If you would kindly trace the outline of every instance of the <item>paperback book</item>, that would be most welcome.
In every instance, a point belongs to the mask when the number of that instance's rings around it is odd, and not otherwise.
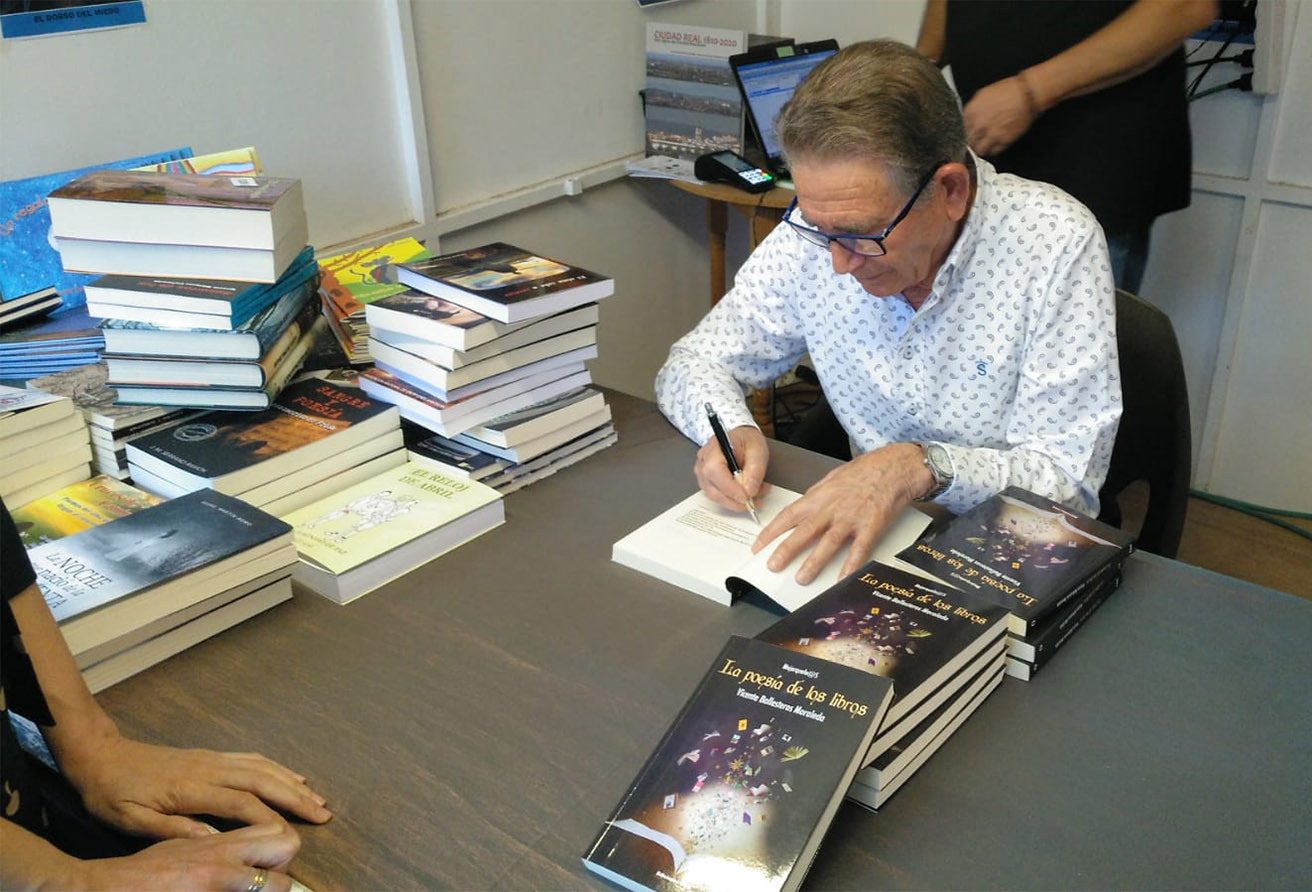
[[[299,583],[342,605],[361,596],[505,522],[500,494],[476,481],[446,475],[406,463],[285,515],[285,519],[293,526],[300,560],[293,574]]]
[[[400,427],[396,408],[369,398],[357,388],[344,388],[320,379],[310,378],[288,385],[269,409],[254,414],[209,413],[178,427],[144,436],[127,444],[129,463],[189,490],[208,488],[232,494],[240,493]]]
[[[271,250],[305,222],[300,180],[284,178],[103,169],[91,171],[48,193],[52,233],[58,238]]]
[[[167,501],[29,550],[38,584],[74,655],[257,576],[290,563],[291,530],[287,524],[234,498],[213,492],[198,492]]]
[[[89,316],[83,305],[73,309],[59,310],[49,316],[0,332],[0,379],[20,380],[37,377],[97,361],[105,342],[101,330],[97,327],[99,320]],[[81,299],[80,287],[77,296]]]
[[[839,663],[892,680],[895,693],[878,736],[890,745],[911,727],[897,724],[991,644],[1001,651],[1008,615],[1007,609],[967,592],[959,592],[873,560],[756,636],[788,650]]]
[[[591,382],[590,373],[578,363],[559,368],[553,368],[541,373],[511,380],[456,398],[445,398],[406,379],[379,368],[370,368],[360,374],[360,388],[376,399],[397,405],[403,417],[436,433],[453,437],[481,423]]]
[[[163,499],[129,484],[106,475],[98,475],[87,480],[77,482],[12,510],[11,514],[25,548],[31,549],[92,527],[101,525],[160,503]]]
[[[85,286],[88,310],[101,317],[159,325],[222,330],[231,330],[239,327],[279,299],[318,277],[312,247],[303,248],[286,272],[275,283],[254,283],[231,280],[208,280],[115,275],[101,276]]]
[[[1007,675],[1027,682],[1051,660],[1070,638],[1119,586],[1122,574],[1118,571],[1068,603],[1031,630],[1024,638],[1008,635]]]
[[[88,424],[113,434],[124,434],[141,429],[145,424],[183,418],[190,414],[185,410],[176,410],[158,406],[134,406],[117,404],[117,391],[108,384],[106,364],[103,360],[27,381],[27,388],[70,398],[82,413]]]
[[[518,323],[500,323],[439,298],[409,290],[382,299],[365,308],[370,330],[381,340],[451,369],[547,338],[597,324],[599,316],[597,304],[587,304],[546,317],[534,318]]]
[[[789,652],[760,641],[733,636],[728,641],[582,856],[585,868],[627,889],[669,892],[724,889],[791,890],[798,887],[859,765],[892,694],[889,681],[845,666]]]
[[[735,512],[717,505],[698,490],[613,544],[611,560],[727,606],[740,597],[774,612],[790,613],[836,583],[846,553],[840,551],[808,585],[799,585],[794,578],[806,555],[800,556],[777,574],[765,567],[774,546],[768,546],[753,556],[751,546],[762,528],[802,494],[774,485],[756,502],[761,527],[746,512]],[[870,559],[885,561],[913,542],[931,519],[913,507],[908,507],[876,543]]]
[[[62,305],[62,300],[56,289],[52,286],[29,294],[5,299],[0,304],[0,330],[16,327],[26,321],[36,320],[49,314]]]
[[[607,297],[614,292],[614,280],[591,271],[498,242],[460,252],[398,264],[395,268],[398,281],[425,293],[437,296],[503,323],[512,323],[559,312]]]
[[[748,51],[747,35],[743,31],[648,22],[646,34],[646,82],[643,94],[646,123],[646,155],[692,160],[707,152],[723,150],[742,151],[742,99],[730,66],[729,56]]]
[[[1010,631],[1020,637],[1072,599],[1115,572],[1133,548],[1133,537],[1125,531],[1075,512],[1051,500],[1017,487],[1011,487],[926,534],[897,557],[959,588],[986,596],[1011,611]]]
[[[429,431],[425,428],[408,421],[403,421],[402,426],[408,459],[413,462],[451,476],[456,476],[467,479],[480,480],[508,466],[509,462]]]
[[[311,276],[280,295],[275,301],[235,328],[199,328],[122,319],[111,318],[101,321],[105,352],[115,354],[170,356],[211,359],[254,360],[265,354],[273,343],[295,319],[302,318],[302,328],[308,327],[312,320],[303,318],[307,308],[312,308],[317,281]]]

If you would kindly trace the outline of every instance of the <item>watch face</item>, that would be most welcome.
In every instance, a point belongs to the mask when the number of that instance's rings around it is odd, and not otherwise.
[[[946,449],[941,444],[931,443],[925,449],[926,459],[932,473],[939,482],[948,481],[952,479],[951,461]]]

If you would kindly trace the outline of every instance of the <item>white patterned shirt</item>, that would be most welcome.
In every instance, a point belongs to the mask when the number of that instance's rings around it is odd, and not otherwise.
[[[1096,514],[1121,411],[1113,283],[1103,231],[1085,207],[1054,186],[998,172],[979,158],[976,200],[918,312],[899,297],[878,298],[868,294],[852,276],[834,274],[828,250],[807,242],[786,225],[777,226],[741,267],[732,289],[691,332],[676,342],[656,379],[657,400],[663,413],[689,438],[701,444],[712,436],[703,403],[711,402],[728,429],[753,422],[740,384],[765,387],[808,354],[829,402],[858,455],[895,442],[940,442],[950,455],[956,480],[936,501],[959,513],[1010,485],[1019,485],[1089,514]]]

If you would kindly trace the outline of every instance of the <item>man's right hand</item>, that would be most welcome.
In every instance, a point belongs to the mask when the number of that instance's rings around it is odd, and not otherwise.
[[[712,437],[698,450],[694,470],[701,490],[715,503],[735,511],[746,511],[746,497],[756,498],[764,489],[763,483],[769,459],[769,448],[765,435],[753,425],[742,425],[729,431],[728,436],[741,470],[741,484],[730,472],[716,439]]]

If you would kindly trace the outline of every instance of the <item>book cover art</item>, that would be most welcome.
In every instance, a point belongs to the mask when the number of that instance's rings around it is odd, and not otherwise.
[[[810,862],[810,856],[845,792],[891,695],[891,682],[850,668],[795,654],[761,641],[731,637],[582,857],[586,868],[629,888],[685,892],[689,890],[775,890],[796,888]]]
[[[250,414],[210,412],[177,427],[146,435],[128,444],[129,457],[138,452],[154,457],[189,473],[211,479],[243,469],[326,438],[392,409],[390,405],[370,399],[357,388],[345,389],[320,379],[307,379],[286,386],[268,409]]]
[[[283,516],[293,526],[296,545],[302,559],[339,575],[501,498],[500,494],[478,482],[407,463],[382,473]]]
[[[77,482],[15,509],[11,513],[24,547],[29,549],[105,523],[160,503],[163,499],[129,484],[105,475],[99,475],[88,480]]]
[[[162,152],[23,179],[0,182],[0,294],[21,295],[50,286],[56,287],[66,307],[78,307],[84,302],[82,286],[95,276],[87,274],[66,273],[63,269],[60,256],[49,237],[51,223],[47,200],[48,193],[97,168],[127,168],[188,158],[193,154],[190,148],[179,148]]]
[[[1085,516],[1044,497],[1017,487],[1010,487],[943,525],[931,530],[898,557],[962,589],[983,595],[1013,612],[1013,629],[1022,636],[1030,623],[1037,622],[1077,594],[1097,570],[1122,559],[1132,548],[1133,537],[1124,531]]]
[[[62,621],[236,554],[289,532],[289,525],[235,498],[206,490],[175,498],[32,549],[29,553],[38,584],[57,621]]]
[[[442,298],[407,288],[405,290],[379,299],[373,305],[385,310],[458,329],[470,329],[483,324],[496,324],[493,320],[468,308],[462,307]]]
[[[400,268],[426,279],[503,304],[509,304],[586,285],[608,281],[605,276],[549,258],[534,254],[509,244],[498,242],[459,252],[399,264]]]
[[[107,383],[107,364],[102,360],[27,381],[29,388],[70,398],[90,423],[113,431],[159,418],[172,411],[161,407],[116,405],[117,391]]]
[[[506,462],[499,458],[438,434],[433,433],[411,422],[402,422],[406,448],[412,460],[426,461],[440,464],[452,474],[474,479],[479,479],[506,466]]]
[[[887,716],[890,723],[906,713],[924,694],[944,681],[954,670],[1004,634],[1008,610],[973,594],[949,589],[904,571],[872,561],[766,629],[756,637],[792,651],[843,664],[893,681],[895,694]]]
[[[6,385],[0,384],[0,418],[16,413],[21,412],[62,399],[59,395],[42,391],[13,387]]]
[[[217,175],[131,170],[97,169],[84,174],[49,193],[49,199],[116,202],[164,206],[213,207],[260,211],[270,211],[282,197],[292,191],[299,181],[292,178]]]
[[[394,264],[434,256],[420,243],[409,236],[380,245],[323,258],[318,261],[321,279],[320,290],[324,296],[335,304],[344,317],[363,312],[364,305],[406,290],[406,286],[398,284],[388,268]]]
[[[646,154],[689,159],[717,150],[741,151],[742,99],[729,63],[729,56],[747,51],[747,37],[742,31],[648,22],[646,39],[646,86],[643,94],[646,123]]]

